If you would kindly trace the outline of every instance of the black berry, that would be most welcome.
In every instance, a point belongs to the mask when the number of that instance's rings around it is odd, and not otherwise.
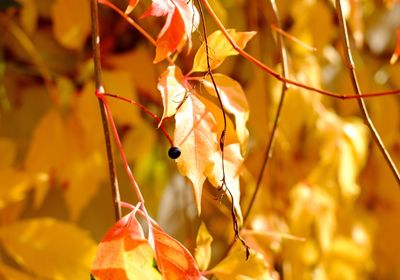
[[[168,154],[171,159],[177,159],[181,154],[181,152],[179,148],[177,147],[172,146],[168,151]]]

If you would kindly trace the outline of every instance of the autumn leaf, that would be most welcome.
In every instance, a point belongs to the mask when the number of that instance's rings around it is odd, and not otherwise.
[[[18,222],[0,228],[0,240],[6,251],[19,265],[32,272],[42,279],[87,279],[90,268],[90,263],[94,255],[96,246],[95,242],[90,238],[87,232],[76,227],[75,225],[63,222],[50,218],[38,218]]]
[[[65,0],[56,0],[52,10],[52,18],[54,23],[53,28],[54,34],[56,38],[64,47],[72,49],[79,49],[83,46],[90,31],[90,15],[89,2],[85,1],[77,0],[63,1]]]
[[[270,274],[270,268],[268,263],[263,256],[263,255],[250,249],[250,255],[248,260],[244,260],[245,253],[245,249],[241,245],[236,243],[235,245],[229,253],[224,259],[208,272],[213,274],[220,280],[235,280],[248,279],[269,280],[273,279]]]
[[[154,222],[152,223],[151,229],[153,233],[155,246],[155,250],[157,265],[161,272],[164,279],[168,280],[171,279],[183,279],[192,280],[201,279],[201,276],[194,259],[187,249],[181,244],[176,240],[167,234]]]
[[[125,216],[110,229],[102,240],[98,248],[97,254],[92,267],[93,274],[100,279],[161,279],[160,273],[154,268],[153,264],[154,254],[144,235],[142,228],[135,216],[136,210]],[[173,238],[164,232],[154,221],[151,221],[151,228],[154,238],[156,265],[161,272],[163,279],[200,279],[200,274],[197,268],[194,260],[186,248]]]
[[[249,116],[249,107],[246,96],[241,86],[238,82],[227,76],[223,74],[214,74],[213,76],[225,110],[235,116],[236,131],[241,147],[242,151],[245,153],[249,134],[248,130],[246,126]],[[211,77],[207,76],[203,81],[203,85],[204,85],[208,93],[215,97],[217,96],[214,86],[212,82]]]
[[[211,244],[213,240],[213,238],[208,231],[204,222],[201,222],[198,232],[196,240],[195,258],[198,266],[200,270],[205,270],[207,269],[211,259]]]
[[[209,57],[211,70],[212,70],[218,67],[222,64],[226,57],[239,54],[235,49],[234,49],[221,31],[217,30],[210,35],[208,37]],[[191,72],[205,72],[208,70],[206,48],[205,43],[203,43],[196,53],[194,60],[193,66]],[[255,31],[247,32],[237,32],[233,29],[229,29],[228,32],[232,38],[241,49],[244,49],[247,43],[256,33]]]
[[[166,21],[157,38],[156,45],[156,56],[153,62],[158,63],[176,51],[180,52],[185,42],[189,41],[189,49],[191,44],[191,34],[197,27],[199,20],[197,9],[190,1],[180,0],[165,1],[161,0],[153,0],[152,4],[142,17],[149,16],[154,16],[158,17],[163,16],[167,16]]]
[[[102,280],[107,279],[142,279],[146,280],[161,279],[161,275],[153,266],[154,253],[144,236],[142,228],[135,216],[135,212],[133,211],[121,219],[108,231],[98,246],[97,252],[92,267],[92,274]]]
[[[201,199],[203,184],[206,178],[213,169],[215,154],[218,148],[216,129],[216,123],[212,115],[205,106],[194,94],[190,94],[176,114],[175,116],[176,126],[174,134],[174,144],[179,147],[182,153],[180,157],[176,160],[178,168],[181,174],[188,177],[193,184],[197,208],[199,213],[201,212]]]
[[[240,152],[240,147],[238,143],[225,146],[224,151],[224,161],[225,179],[226,187],[232,195],[233,199],[233,203],[240,225],[243,219],[240,204],[240,187],[239,172],[244,160]],[[221,181],[223,177],[222,164],[222,154],[219,150],[215,160],[214,168],[208,178],[211,184],[216,187],[220,187],[222,183]],[[226,190],[228,199],[232,200],[231,196],[230,196]]]
[[[179,67],[175,66],[169,66],[166,71],[161,74],[157,87],[161,94],[164,109],[160,124],[164,119],[172,116],[176,113],[177,109],[181,104],[184,100],[187,92],[187,90],[185,86],[184,77]]]

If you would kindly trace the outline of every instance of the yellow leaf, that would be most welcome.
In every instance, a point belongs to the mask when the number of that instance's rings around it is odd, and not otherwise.
[[[14,268],[5,264],[2,264],[0,261],[0,276],[2,276],[4,280],[30,280],[39,279],[35,277],[33,277]]]
[[[246,124],[249,117],[249,106],[244,92],[241,86],[238,82],[223,74],[214,74],[213,76],[225,110],[235,116],[236,131],[241,147],[242,151],[245,153],[249,134]],[[211,95],[216,97],[217,95],[210,76],[207,76],[203,81],[204,86]]]
[[[196,240],[196,248],[194,253],[196,262],[200,270],[205,270],[207,269],[211,259],[211,244],[213,240],[213,239],[209,232],[208,231],[204,222],[201,222],[201,224],[199,228]]]
[[[6,251],[19,265],[43,278],[60,279],[87,279],[90,272],[90,265],[94,255],[96,246],[94,242],[88,235],[89,234],[73,225],[50,218],[39,218],[22,221],[5,227],[0,228],[0,239]]]
[[[138,102],[137,93],[130,75],[129,72],[122,70],[115,70],[111,71],[102,71],[103,82],[106,92],[118,95]],[[136,106],[132,104],[110,97],[108,100],[114,118],[118,123],[125,124],[130,124],[134,125],[141,119],[140,114],[140,109]],[[95,99],[94,93],[93,98]]]
[[[69,161],[70,157],[68,146],[66,141],[67,137],[65,130],[63,121],[60,115],[55,111],[48,111],[42,118],[37,125],[34,131],[29,150],[25,159],[25,167],[28,172],[36,175],[40,183],[38,187],[38,192],[34,194],[36,195],[36,207],[43,199],[47,195],[48,188],[47,179],[49,174],[62,170],[66,167]]]
[[[181,174],[188,177],[193,184],[198,212],[201,213],[201,199],[203,184],[206,178],[212,170],[213,166],[215,153],[218,147],[216,130],[216,123],[212,115],[205,106],[194,94],[190,94],[176,114],[175,117],[176,122],[174,136],[174,144],[180,148],[182,154],[176,161],[179,170]]]
[[[11,166],[15,158],[17,148],[14,142],[6,138],[0,138],[0,155],[1,153],[0,162],[0,168],[3,168]]]
[[[104,58],[105,62],[112,67],[122,71],[129,72],[131,80],[138,90],[142,91],[154,98],[158,98],[158,93],[154,86],[157,82],[157,77],[156,70],[152,62],[152,55],[147,47],[143,45],[140,45],[132,51],[119,54],[115,55],[111,54],[105,57]],[[140,67],[132,67],[132,65],[140,65]]]
[[[230,44],[221,31],[217,30],[208,36],[209,56],[211,69],[214,69],[220,66],[226,57],[239,54]],[[194,59],[194,63],[191,72],[207,72],[207,59],[205,43],[203,43],[197,52]],[[233,39],[240,48],[244,49],[247,43],[256,33],[255,31],[247,32],[237,32],[233,29],[229,29],[228,32]]]
[[[56,38],[64,47],[78,50],[82,48],[91,29],[90,24],[90,9],[88,1],[74,0],[56,0],[52,9],[53,31]]]
[[[181,104],[186,96],[187,90],[184,84],[184,78],[180,68],[174,65],[168,67],[166,71],[160,76],[159,81],[157,87],[161,94],[164,109],[162,117],[160,123],[161,123],[164,118],[167,118],[172,116],[176,113],[177,109]]]
[[[36,2],[31,0],[17,0],[22,4],[22,8],[20,14],[20,21],[23,28],[26,32],[27,34],[32,35],[33,35],[36,29],[37,25],[38,11]]]
[[[24,199],[27,191],[31,188],[31,178],[27,173],[19,171],[9,168],[0,170],[0,210],[6,206],[11,203],[20,201]]]
[[[240,186],[239,173],[244,159],[241,155],[240,151],[240,147],[238,143],[225,146],[224,151],[224,162],[225,178],[226,186],[229,190],[233,197],[233,203],[238,219],[240,225],[243,219],[240,204]],[[222,165],[222,154],[219,150],[214,163],[214,168],[212,172],[208,177],[210,183],[216,187],[221,186],[221,179],[223,178]],[[232,200],[231,196],[227,193],[228,200]]]
[[[225,258],[218,264],[212,269],[209,272],[213,273],[217,278],[219,280],[230,280],[249,279],[266,280],[270,280],[274,279],[270,276],[270,269],[269,265],[265,259],[261,254],[251,250],[250,255],[248,260],[245,259],[245,251],[242,245],[237,242],[227,257]]]

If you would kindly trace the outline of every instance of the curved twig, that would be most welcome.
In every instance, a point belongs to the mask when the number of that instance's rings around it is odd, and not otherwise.
[[[349,37],[345,19],[344,17],[340,0],[336,0],[336,8],[339,20],[341,33],[344,47],[346,64],[352,84],[354,91],[359,98],[357,99],[359,107],[362,113],[364,120],[373,136],[375,142],[384,157],[385,160],[394,176],[399,187],[400,187],[400,175],[398,170],[384,144],[369,115],[364,101],[361,92],[359,84],[357,78],[355,70],[355,65],[352,57],[349,40]]]
[[[242,243],[245,248],[246,252],[246,259],[248,259],[250,254],[249,246],[246,244],[245,240],[241,237],[240,232],[240,228],[238,223],[237,216],[234,205],[234,198],[226,183],[225,167],[224,160],[224,154],[225,138],[227,127],[227,119],[226,114],[220,94],[212,72],[211,67],[209,56],[209,48],[204,14],[202,6],[200,0],[197,0],[198,5],[201,18],[204,39],[206,54],[207,68],[207,72],[210,77],[215,91],[218,99],[219,105],[221,109],[223,116],[223,128],[219,142],[220,146],[222,161],[221,159],[222,167],[222,175],[220,190],[226,189],[231,199],[231,212],[234,232],[235,236],[235,240],[238,239]]]
[[[276,72],[248,53],[239,47],[229,34],[226,29],[217,16],[208,2],[208,0],[201,0],[212,18],[225,37],[229,42],[234,49],[243,57],[252,63],[278,80],[295,86],[301,88],[334,98],[345,100],[350,99],[368,98],[375,97],[391,95],[400,93],[400,89],[393,90],[381,92],[366,93],[358,95],[350,94],[339,94],[325,90],[320,89],[300,83],[300,82],[283,77],[282,75]]]

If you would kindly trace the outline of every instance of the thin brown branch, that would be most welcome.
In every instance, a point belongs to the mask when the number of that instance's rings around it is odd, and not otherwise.
[[[400,93],[400,89],[393,90],[381,92],[366,93],[358,95],[350,94],[340,94],[320,89],[300,83],[300,82],[283,77],[282,75],[276,72],[248,53],[239,47],[230,35],[215,13],[210,5],[207,0],[202,0],[203,4],[218,27],[228,41],[231,45],[241,56],[272,76],[278,80],[282,82],[293,85],[297,87],[322,94],[322,95],[344,100],[350,99],[369,98],[374,97],[391,95]]]
[[[247,210],[246,211],[244,217],[244,225],[249,217],[251,211],[260,188],[267,164],[272,155],[273,148],[275,140],[275,137],[279,122],[287,89],[288,89],[287,84],[284,80],[281,89],[281,93],[271,133],[269,137],[260,171],[258,175],[256,185]],[[280,51],[282,71],[282,76],[286,79],[288,75],[288,63],[287,54],[284,42],[281,33],[277,32],[277,46]],[[274,0],[270,0],[269,3],[274,16],[274,24],[280,29],[281,25],[277,8]]]
[[[99,98],[98,100],[100,109],[103,129],[106,148],[108,165],[111,187],[115,218],[117,221],[121,219],[121,205],[119,188],[113,156],[109,127],[108,125],[106,112],[103,101]],[[100,41],[98,19],[98,11],[97,0],[90,0],[91,5],[92,45],[93,52],[94,70],[94,76],[95,82],[96,92],[104,92],[101,80],[101,72],[100,49]]]
[[[363,100],[355,69],[355,65],[353,60],[351,51],[350,46],[349,37],[347,27],[342,8],[340,0],[336,0],[336,8],[339,20],[340,26],[340,30],[344,47],[345,55],[345,63],[348,69],[350,79],[351,79],[353,89],[356,94],[361,98],[357,99],[359,107],[362,113],[364,120],[373,136],[375,142],[384,157],[387,164],[390,168],[392,173],[395,178],[398,185],[400,188],[400,175],[395,164],[394,163],[382,140],[371,119],[367,110],[364,100]]]
[[[226,112],[224,108],[222,100],[216,83],[212,72],[209,55],[209,49],[205,19],[203,9],[200,0],[197,0],[198,5],[201,19],[204,39],[206,53],[207,69],[208,74],[210,77],[215,91],[218,99],[219,105],[221,109],[223,116],[223,128],[219,142],[220,146],[222,161],[221,159],[222,171],[223,175],[221,181],[222,181],[220,189],[226,189],[231,199],[231,211],[233,227],[235,236],[235,240],[238,239],[242,244],[245,248],[246,252],[246,259],[248,259],[250,254],[249,247],[241,236],[240,233],[240,229],[234,205],[234,198],[226,183],[225,167],[224,160],[224,154],[225,138],[227,127],[227,123]]]

